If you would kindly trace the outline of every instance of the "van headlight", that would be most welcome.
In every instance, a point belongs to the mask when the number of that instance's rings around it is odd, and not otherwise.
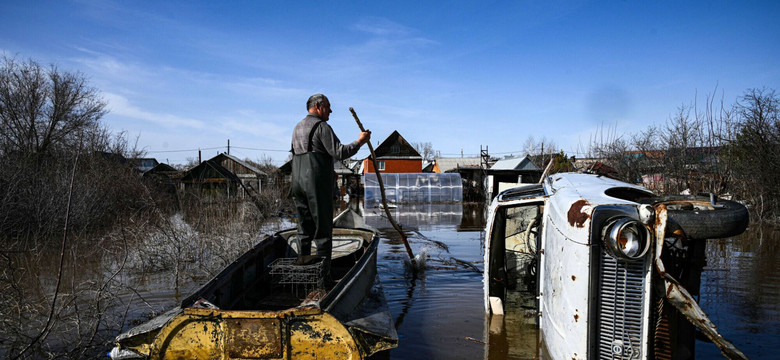
[[[609,221],[602,232],[603,241],[609,252],[614,258],[625,260],[636,260],[641,258],[648,252],[651,236],[649,230],[642,224],[638,221],[627,217],[622,217]]]

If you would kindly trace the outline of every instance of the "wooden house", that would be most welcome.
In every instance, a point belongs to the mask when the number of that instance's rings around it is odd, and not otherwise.
[[[205,195],[218,195],[242,198],[260,193],[264,179],[268,178],[267,174],[246,162],[228,154],[222,153],[202,163],[186,172],[181,182],[185,191],[197,191]]]
[[[268,174],[257,168],[253,165],[236,157],[225,153],[221,153],[210,160],[217,161],[220,165],[234,174],[241,180],[244,188],[250,188],[259,194],[262,189],[262,186],[268,178]]]
[[[410,144],[395,130],[391,135],[386,138],[374,151],[376,157],[378,169],[380,173],[418,173],[422,172],[422,157],[416,149]],[[362,173],[373,173],[375,172],[373,163],[370,158],[363,159]]]

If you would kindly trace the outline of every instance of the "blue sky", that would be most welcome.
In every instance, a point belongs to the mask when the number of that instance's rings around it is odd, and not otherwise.
[[[272,158],[278,166],[287,158],[292,128],[304,115],[307,96],[320,92],[328,95],[334,108],[330,123],[344,143],[356,139],[358,130],[347,109],[352,106],[372,133],[374,145],[397,129],[409,142],[429,142],[444,155],[479,155],[480,145],[487,145],[493,154],[521,153],[527,137],[550,139],[568,153],[581,155],[590,137],[606,126],[619,133],[640,131],[650,124],[663,124],[678,107],[709,95],[730,104],[748,88],[780,88],[780,1],[707,1],[392,1],[297,2],[293,1],[1,1],[0,6],[0,53],[83,73],[105,98],[111,111],[103,120],[113,131],[127,131],[152,158],[182,164],[202,149],[205,159],[225,150],[229,138],[232,154],[248,159]],[[357,156],[369,154],[365,146]]]

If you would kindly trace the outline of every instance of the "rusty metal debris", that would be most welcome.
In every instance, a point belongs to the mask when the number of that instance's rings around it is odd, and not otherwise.
[[[487,343],[483,341],[478,340],[474,338],[466,336],[465,339],[473,342],[479,344],[483,345],[487,345]]]
[[[667,221],[667,203],[660,203],[655,205],[655,211],[656,215],[655,224],[655,246],[654,263],[656,270],[664,283],[665,295],[668,302],[684,315],[690,322],[701,330],[721,351],[724,356],[729,359],[748,359],[744,354],[718,332],[717,328],[687,290],[675,279],[666,271],[661,257],[664,241],[666,237]],[[675,231],[670,235],[675,236],[680,236],[681,232]]]

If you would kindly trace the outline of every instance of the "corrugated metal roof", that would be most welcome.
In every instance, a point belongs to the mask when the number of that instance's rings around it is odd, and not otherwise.
[[[351,167],[352,164],[349,164],[349,160],[338,160],[334,162],[334,171],[336,174],[343,175],[350,175],[355,174],[354,170]]]
[[[435,160],[438,165],[440,170],[443,172],[453,171],[459,168],[472,168],[470,169],[480,168],[481,161],[481,157],[457,157],[455,158],[436,158]]]
[[[515,157],[501,159],[494,164],[490,169],[497,170],[540,170],[531,161],[528,155],[525,156]]]

